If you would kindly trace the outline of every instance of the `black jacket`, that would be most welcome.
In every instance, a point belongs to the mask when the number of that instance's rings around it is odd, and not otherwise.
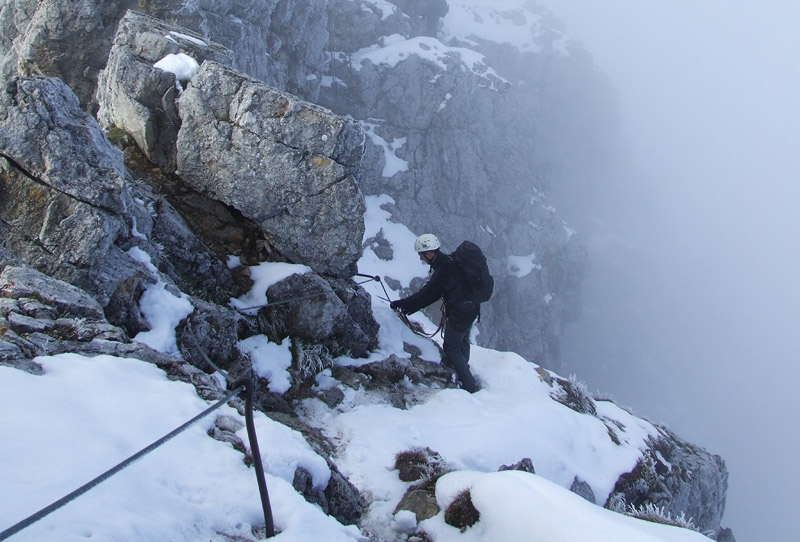
[[[449,255],[439,252],[430,264],[433,272],[427,283],[417,292],[403,299],[397,301],[392,304],[407,314],[413,313],[430,305],[441,298],[444,303],[447,317],[466,325],[471,324],[478,314],[479,304],[472,300],[472,291],[463,270]]]

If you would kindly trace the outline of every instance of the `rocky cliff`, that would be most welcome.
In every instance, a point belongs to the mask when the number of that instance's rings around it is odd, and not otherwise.
[[[360,255],[378,240],[364,238],[364,195],[389,194],[392,219],[418,232],[435,231],[451,249],[464,237],[476,241],[487,250],[497,282],[496,296],[484,311],[480,340],[491,347],[517,351],[541,365],[557,366],[560,328],[578,312],[583,260],[580,238],[550,202],[554,185],[573,183],[603,150],[604,130],[611,125],[603,107],[589,107],[609,97],[606,85],[580,50],[562,40],[557,22],[539,8],[481,15],[519,24],[527,33],[523,45],[498,42],[414,12],[411,3],[338,0],[299,7],[287,0],[212,2],[143,1],[83,2],[17,0],[0,9],[0,69],[4,82],[0,113],[0,363],[38,372],[35,356],[70,351],[135,357],[157,363],[175,377],[193,382],[205,398],[220,396],[211,372],[252,375],[249,358],[237,349],[238,341],[257,334],[293,342],[293,387],[284,394],[262,391],[259,405],[292,424],[293,401],[312,394],[313,377],[338,355],[365,356],[377,345],[378,329],[366,292],[352,280]],[[642,466],[666,457],[673,469],[639,470],[619,480],[617,496],[637,505],[648,502],[696,517],[704,530],[718,530],[728,477],[722,460],[671,437],[654,443]],[[178,326],[175,348],[155,349],[131,339],[151,328],[139,300],[153,293],[186,299],[189,308]],[[269,289],[273,306],[237,310],[228,302],[251,288],[247,266],[266,261],[304,265],[311,272],[290,277]],[[357,489],[339,474],[325,498],[329,512],[342,522],[357,523],[362,509]],[[413,379],[450,385],[446,369],[414,358]],[[403,361],[400,372],[366,368],[356,371],[391,388],[411,370]],[[450,14],[467,13],[453,1]],[[324,500],[307,487],[307,499]],[[703,477],[676,474],[701,470]],[[678,459],[674,450],[691,450]]]
[[[397,2],[390,8],[371,2],[332,1],[328,23],[330,59],[326,69],[329,76],[320,87],[319,102],[364,121],[369,138],[361,188],[368,194],[388,194],[394,199],[393,216],[416,232],[434,231],[451,250],[464,238],[472,239],[487,250],[497,284],[495,301],[486,305],[479,343],[498,349],[515,351],[548,367],[558,368],[558,345],[562,327],[578,314],[585,256],[580,237],[552,203],[552,188],[579,177],[576,170],[592,167],[593,157],[612,129],[613,98],[609,88],[582,51],[562,38],[559,22],[531,3],[518,10],[494,9],[490,4],[450,2],[449,14],[439,22],[436,38],[427,35],[428,22],[414,2]],[[505,27],[515,31],[499,37],[494,29]]]
[[[138,2],[142,12],[158,17],[133,32],[129,21],[117,26],[131,2],[84,2],[77,12],[64,2],[49,0],[42,3],[15,1],[0,13],[5,48],[0,64],[2,75],[46,75],[59,78],[74,90],[85,110],[96,112],[105,128],[117,127],[131,135],[146,157],[170,173],[178,160],[169,143],[180,125],[171,74],[149,68],[165,55],[183,52],[199,63],[212,60],[361,123],[364,151],[358,182],[363,194],[388,194],[393,198],[392,215],[418,233],[434,231],[451,250],[466,237],[486,248],[498,284],[496,301],[486,307],[479,343],[495,348],[516,351],[543,365],[558,368],[558,344],[563,326],[578,314],[585,257],[579,234],[553,205],[553,197],[591,182],[590,172],[601,164],[613,138],[614,99],[611,90],[586,53],[562,36],[560,23],[536,5],[507,11],[452,1],[448,16],[438,20],[437,37],[426,36],[430,21],[411,3],[338,0],[297,9],[289,1],[212,2]],[[506,42],[477,25],[463,25],[463,20],[485,20],[487,28],[515,28]],[[165,22],[185,27],[171,33]],[[358,251],[357,242],[346,250]]]

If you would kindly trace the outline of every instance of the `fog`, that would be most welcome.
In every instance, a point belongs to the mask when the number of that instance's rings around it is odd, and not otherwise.
[[[800,192],[800,3],[795,0],[679,0],[674,2],[645,0],[539,0],[567,25],[567,33],[582,43],[619,90],[625,158],[617,175],[594,207],[585,234],[590,251],[591,273],[586,282],[585,312],[581,321],[569,327],[562,349],[567,369],[589,385],[655,422],[664,422],[680,435],[724,457],[730,471],[728,501],[723,525],[733,528],[739,542],[795,539],[797,529],[794,513],[800,498],[800,478],[795,467],[800,451],[796,418],[800,401],[797,382],[800,375],[800,252],[798,248]]]

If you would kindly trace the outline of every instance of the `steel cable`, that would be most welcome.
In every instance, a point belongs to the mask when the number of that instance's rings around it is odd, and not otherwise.
[[[222,399],[190,420],[151,444],[72,492],[0,533],[0,541],[5,540],[22,530],[35,523],[92,489],[112,476],[118,473],[139,459],[148,454],[178,435],[198,421],[225,404],[242,390],[247,390],[247,386],[240,382],[237,388],[231,391]]]

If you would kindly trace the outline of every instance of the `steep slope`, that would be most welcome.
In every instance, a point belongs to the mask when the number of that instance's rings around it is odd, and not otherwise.
[[[120,357],[155,363],[172,379],[190,383],[202,399],[220,399],[229,382],[243,376],[257,381],[261,425],[290,435],[264,458],[280,489],[287,536],[303,522],[291,513],[301,495],[319,508],[301,509],[346,540],[363,534],[402,539],[418,527],[436,539],[460,536],[443,525],[446,511],[413,525],[408,513],[389,518],[408,486],[386,478],[387,461],[405,447],[426,446],[460,469],[486,473],[449,476],[436,486],[437,507],[447,508],[458,490],[475,487],[474,507],[494,516],[485,500],[497,483],[515,497],[562,499],[560,491],[521,475],[488,475],[502,465],[528,461],[543,477],[607,506],[654,504],[670,513],[697,516],[700,528],[716,532],[723,511],[727,476],[723,461],[582,392],[580,386],[543,368],[556,363],[558,334],[564,318],[576,309],[581,250],[575,233],[549,203],[546,187],[552,169],[535,149],[546,115],[531,124],[519,84],[493,65],[489,53],[521,64],[544,59],[566,69],[574,59],[564,54],[555,34],[545,32],[520,51],[475,35],[420,36],[423,27],[398,4],[338,1],[304,10],[284,1],[216,2],[208,10],[199,3],[141,2],[141,7],[160,18],[125,11],[126,2],[86,3],[77,14],[69,1],[11,3],[0,14],[4,83],[0,113],[0,361],[9,380],[45,397],[52,378],[58,386],[60,363],[92,366],[76,353],[139,372]],[[401,328],[382,297],[399,295],[424,276],[411,249],[413,236],[411,229],[452,227],[447,241],[471,237],[487,247],[500,285],[477,339],[531,354],[524,357],[481,350],[474,361],[488,388],[472,402],[453,386],[452,373],[440,365],[438,347]],[[328,22],[359,9],[372,33],[345,34],[348,54],[326,64]],[[216,523],[182,535],[156,524],[157,537],[248,536],[248,527],[217,517]],[[340,102],[344,80],[351,91],[337,112],[368,102],[363,123],[303,99]],[[464,419],[445,417],[440,425],[425,425],[439,413],[470,411],[478,426],[435,440]],[[20,438],[36,411],[21,406],[12,384],[5,407],[21,417]],[[24,462],[25,439],[3,440],[4,452]],[[542,13],[511,10],[530,25],[523,34],[542,28]],[[151,514],[145,506],[130,516],[134,532]],[[217,437],[244,450],[223,421]],[[510,442],[497,437],[497,421],[504,421],[506,435],[528,435]],[[208,486],[196,492],[177,490],[178,500],[202,498]],[[83,534],[86,523],[64,521],[58,527]],[[73,44],[67,37],[89,28],[98,32]],[[393,423],[359,427],[359,415]],[[56,410],[83,403],[68,392]],[[665,541],[691,536],[655,528]],[[375,450],[367,435],[389,429]],[[263,46],[271,58],[256,63],[252,52]],[[543,94],[535,111],[554,113]],[[292,442],[303,448],[304,462],[294,461]],[[58,483],[60,489],[81,481],[77,476]],[[451,2],[450,17],[468,5]],[[588,516],[611,514],[593,505]],[[488,520],[468,536],[493,528]],[[356,52],[360,64],[343,69]],[[250,65],[257,77],[236,69]],[[355,282],[355,270],[371,273]],[[78,441],[96,438],[76,431]],[[683,476],[689,467],[703,476]],[[473,433],[482,437],[462,448]],[[193,511],[184,525],[196,524]]]
[[[515,352],[551,368],[558,368],[558,344],[563,326],[578,314],[585,255],[580,236],[553,203],[553,192],[567,193],[593,181],[587,173],[597,169],[613,138],[615,104],[612,91],[580,46],[565,39],[559,21],[530,1],[493,2],[451,1],[435,35],[427,35],[426,14],[413,2],[332,1],[328,29],[331,60],[318,98],[324,105],[363,121],[369,140],[361,185],[366,194],[391,196],[393,218],[419,233],[434,231],[451,251],[463,239],[470,239],[485,247],[498,283],[496,302],[486,307],[487,325],[479,338],[481,344]]]
[[[168,76],[140,72],[144,58],[154,63],[164,54],[187,54],[200,63],[206,59],[223,63],[275,87],[359,121],[366,135],[365,152],[355,174],[365,195],[389,194],[394,200],[394,218],[418,233],[434,231],[452,248],[466,237],[486,248],[498,281],[498,300],[505,310],[485,309],[497,324],[483,331],[482,344],[515,351],[552,369],[558,366],[558,343],[564,325],[578,314],[585,254],[577,231],[569,225],[569,211],[563,214],[553,205],[554,195],[570,194],[596,182],[606,156],[613,153],[615,108],[612,90],[580,46],[564,38],[562,25],[536,3],[513,0],[497,2],[451,0],[434,33],[414,1],[337,0],[300,7],[287,0],[200,3],[178,1],[138,2],[138,9],[157,18],[132,34],[123,23],[113,40],[115,29],[131,2],[87,2],[77,15],[66,0],[46,0],[40,3],[16,2],[0,13],[2,75],[47,75],[60,78],[74,90],[85,109],[99,111],[104,127],[116,126],[119,120],[102,112],[102,101],[114,102],[122,113],[139,115],[138,123],[121,124],[151,160],[171,171],[175,157],[158,142],[179,127]],[[129,86],[121,92],[108,88],[123,58]],[[181,25],[170,33],[162,22]],[[138,61],[119,51],[135,51]],[[80,33],[79,42],[64,38]]]

